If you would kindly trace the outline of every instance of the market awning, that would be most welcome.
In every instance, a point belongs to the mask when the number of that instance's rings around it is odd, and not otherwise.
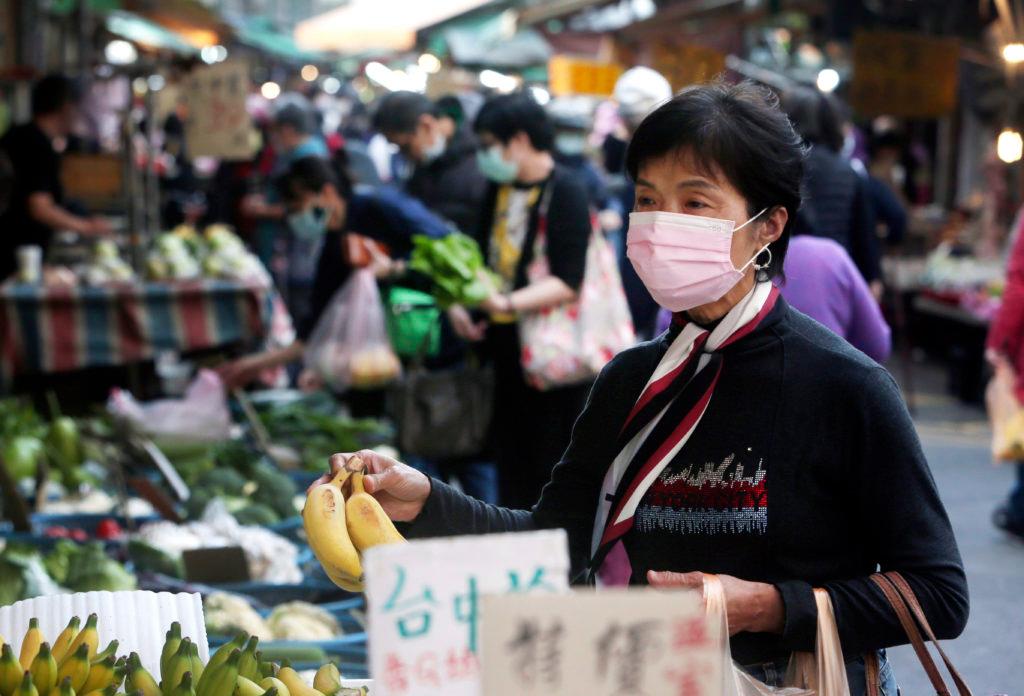
[[[347,5],[304,21],[297,26],[294,34],[297,44],[304,50],[335,51],[348,54],[377,49],[404,51],[415,48],[417,31],[487,4],[488,0],[363,0],[352,0]]]
[[[158,24],[175,33],[195,48],[200,48],[224,42],[230,32],[216,12],[198,0],[125,0],[124,9]]]
[[[253,17],[235,25],[236,39],[241,43],[274,55],[285,60],[300,61],[316,61],[324,58],[319,52],[306,50],[299,47],[292,35],[282,33],[275,29],[271,21],[265,17]]]
[[[105,21],[106,28],[109,32],[147,48],[155,50],[169,50],[188,55],[197,53],[197,48],[175,32],[145,18],[132,13],[120,10],[114,10],[107,14]]]

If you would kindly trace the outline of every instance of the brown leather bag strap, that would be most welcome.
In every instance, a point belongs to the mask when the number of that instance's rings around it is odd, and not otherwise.
[[[865,696],[881,696],[880,671],[877,651],[868,652],[864,657],[865,667],[865,679],[866,687]]]
[[[942,647],[936,637],[913,590],[900,573],[893,571],[884,574],[886,578],[890,581],[906,602],[918,624],[923,630],[928,639],[933,643],[951,676],[961,696],[972,696],[971,690]]]
[[[904,600],[891,582],[884,576],[877,574],[870,577],[883,593],[890,604],[927,675],[938,696],[951,696],[938,669]]]

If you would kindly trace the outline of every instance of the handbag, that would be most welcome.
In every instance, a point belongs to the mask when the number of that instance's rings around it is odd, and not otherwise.
[[[472,457],[480,454],[487,448],[494,406],[495,379],[492,369],[471,360],[461,366],[436,370],[426,370],[423,361],[431,335],[428,331],[410,367],[393,389],[391,410],[396,429],[396,444],[403,454],[438,460]]]
[[[960,696],[972,696],[972,692],[937,640],[912,589],[899,572],[889,572],[872,575],[871,579],[883,593],[897,617],[928,677],[938,696],[951,696],[922,635],[932,642],[950,674]],[[866,656],[867,683],[866,696],[880,696],[879,671],[876,653]]]
[[[595,216],[591,214],[592,231],[587,249],[584,279],[577,297],[574,301],[521,315],[519,321],[521,364],[526,382],[539,391],[591,381],[617,353],[635,344],[636,337],[615,254],[611,246],[601,232]],[[548,212],[553,188],[549,186],[541,200],[533,258],[526,270],[528,282],[534,283],[551,275],[546,249]]]

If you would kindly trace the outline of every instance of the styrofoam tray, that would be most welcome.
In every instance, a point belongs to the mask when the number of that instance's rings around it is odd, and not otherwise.
[[[80,616],[83,626],[90,613],[97,613],[101,650],[115,637],[119,642],[118,654],[138,653],[144,666],[158,679],[160,656],[166,633],[172,622],[177,621],[181,624],[183,636],[188,637],[198,646],[200,656],[204,662],[209,658],[209,652],[201,598],[199,594],[134,591],[108,592],[104,591],[54,595],[24,600],[0,609],[0,635],[6,637],[17,655],[31,618],[37,618],[45,639],[51,641],[57,637],[73,616]]]

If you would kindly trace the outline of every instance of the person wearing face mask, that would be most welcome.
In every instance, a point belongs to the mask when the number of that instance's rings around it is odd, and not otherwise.
[[[656,300],[676,314],[669,332],[616,356],[597,379],[568,446],[536,506],[527,512],[484,505],[387,457],[359,452],[371,471],[363,483],[393,519],[408,522],[407,537],[561,528],[566,529],[576,581],[611,585],[628,583],[701,590],[704,572],[718,575],[724,586],[733,660],[760,680],[776,686],[793,652],[815,650],[817,611],[814,588],[825,589],[834,609],[852,696],[863,696],[877,675],[879,695],[896,696],[897,686],[884,649],[907,641],[896,615],[870,576],[877,571],[899,571],[916,594],[922,612],[939,638],[954,638],[965,628],[969,601],[964,570],[952,529],[899,389],[887,371],[810,318],[790,308],[771,281],[783,268],[794,217],[801,203],[804,147],[772,95],[752,85],[716,83],[688,88],[643,120],[630,143],[625,165],[638,190],[627,239],[629,259]],[[350,454],[331,457],[332,470],[344,466]]]
[[[589,103],[578,98],[559,98],[549,103],[546,108],[555,129],[555,134],[553,155],[557,164],[571,171],[585,186],[591,206],[602,213],[608,209],[612,203],[603,177],[594,163],[588,155],[588,137],[591,121]],[[621,225],[621,217],[617,216],[613,221]]]
[[[475,165],[476,140],[468,130],[457,125],[450,111],[443,111],[427,97],[414,92],[398,91],[387,94],[380,100],[373,118],[374,128],[400,149],[413,168],[403,189],[438,215],[450,221],[462,232],[472,234],[478,223],[487,183]]]
[[[602,148],[605,167],[610,176],[609,188],[613,198],[615,210],[620,213],[620,228],[610,231],[611,238],[619,240],[620,250],[620,272],[637,335],[644,338],[653,336],[657,319],[658,307],[625,256],[624,242],[626,235],[625,217],[632,211],[635,197],[635,187],[625,174],[625,156],[627,143],[644,117],[653,110],[670,99],[672,95],[672,88],[667,79],[655,70],[644,66],[637,66],[623,73],[616,82],[613,92],[613,97],[618,106],[619,126],[605,138]]]
[[[467,341],[481,341],[495,368],[495,409],[493,419],[493,444],[499,479],[499,499],[508,507],[527,508],[535,503],[557,457],[568,443],[573,422],[583,406],[588,385],[576,385],[540,391],[527,384],[520,366],[521,352],[517,320],[520,315],[553,307],[573,299],[582,282],[592,224],[586,191],[571,171],[556,164],[553,154],[554,129],[543,108],[526,93],[496,96],[483,105],[473,126],[482,145],[478,155],[480,169],[491,181],[477,238],[488,264],[501,280],[499,290],[482,305],[488,321],[478,323],[464,307],[452,307],[448,314],[455,331]],[[530,283],[526,271],[533,258],[540,228],[545,230],[544,249],[552,275]]]
[[[261,375],[275,368],[302,360],[305,344],[336,291],[347,281],[353,269],[344,252],[346,234],[353,229],[373,234],[399,254],[408,252],[409,244],[403,237],[406,230],[398,231],[381,212],[382,204],[374,195],[355,193],[340,160],[337,167],[319,157],[307,157],[295,161],[275,183],[285,209],[287,223],[295,235],[321,240],[319,254],[314,258],[315,272],[306,314],[298,318],[296,327],[297,339],[288,346],[246,356],[219,366],[218,371],[227,388],[241,388],[259,379]],[[380,255],[374,263],[374,269],[379,278],[401,271],[401,263]],[[301,386],[313,386],[311,376],[304,374],[299,380]]]

